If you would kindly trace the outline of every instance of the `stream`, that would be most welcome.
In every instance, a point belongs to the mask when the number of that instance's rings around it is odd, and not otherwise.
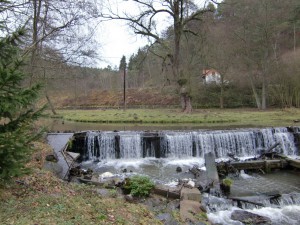
[[[293,158],[299,158],[298,140],[300,128],[291,129],[280,127],[278,128],[257,128],[222,130],[193,129],[189,130],[161,130],[153,132],[137,130],[133,131],[95,131],[79,132],[76,140],[76,133],[72,151],[80,152],[83,158],[82,167],[93,169],[95,173],[100,175],[105,172],[110,172],[119,177],[129,176],[133,174],[147,175],[157,183],[171,186],[175,186],[179,179],[193,179],[193,175],[188,171],[194,166],[205,170],[204,153],[212,152],[217,156],[217,160],[228,160],[227,154],[232,153],[241,159],[244,159],[258,155],[264,150],[275,144],[279,143],[275,151]],[[235,201],[210,195],[204,193],[203,200],[207,208],[209,220],[216,224],[242,224],[241,222],[235,221],[230,218],[233,211],[241,209],[270,218],[273,224],[300,224],[300,171],[281,170],[266,174],[247,174],[242,171],[238,176],[230,177],[233,181],[230,197],[239,197],[256,198],[255,202],[261,202],[265,207],[248,204],[237,205]],[[282,197],[275,202],[265,201],[263,196],[271,192],[280,193]],[[181,168],[182,172],[176,172],[177,167]]]

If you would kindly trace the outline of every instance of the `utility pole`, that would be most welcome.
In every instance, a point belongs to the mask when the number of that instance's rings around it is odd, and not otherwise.
[[[123,70],[123,109],[125,112],[126,108],[126,67],[127,69],[126,57],[123,55],[120,62],[119,71],[122,72]]]
[[[126,62],[124,68],[123,84],[123,99],[124,107],[123,105],[124,109],[123,107],[124,112],[126,109]]]

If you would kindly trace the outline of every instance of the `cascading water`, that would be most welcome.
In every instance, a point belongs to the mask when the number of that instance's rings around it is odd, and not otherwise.
[[[165,133],[163,137],[163,142],[166,149],[166,157],[173,158],[178,157],[176,158],[187,157],[192,157],[193,155],[193,137],[192,133],[173,132],[175,133]]]
[[[111,132],[87,132],[85,143],[86,149],[84,158],[89,159],[87,160],[106,159],[114,159],[116,158],[115,151],[115,135]]]
[[[141,158],[142,156],[142,145],[141,134],[132,132],[130,133],[120,133],[120,158],[124,159]]]
[[[260,203],[265,206],[263,207],[248,203],[238,203],[229,199],[220,198],[211,196],[204,196],[203,201],[206,201],[206,205],[208,205],[208,217],[210,221],[217,224],[236,225],[242,225],[244,224],[237,221],[231,219],[231,214],[236,210],[245,210],[252,213],[269,218],[271,220],[271,224],[278,225],[298,225],[300,220],[300,194],[293,192],[289,194],[284,194],[279,198],[275,200],[266,200],[256,201],[256,203]]]
[[[297,155],[297,149],[294,140],[294,135],[286,128],[268,128],[264,129],[234,130],[212,131],[186,131],[188,132],[162,131],[159,133],[155,133],[158,137],[151,133],[151,137],[147,136],[142,132],[87,132],[86,139],[84,159],[91,160],[116,159],[120,158],[127,159],[133,158],[138,159],[147,157],[166,158],[178,158],[199,157],[203,158],[205,153],[213,152],[217,158],[227,157],[227,153],[232,153],[238,157],[253,156],[259,154],[261,150],[266,149],[275,144],[280,143],[276,148],[277,152],[287,155]],[[156,144],[158,140],[161,144]]]
[[[177,166],[182,167],[183,171],[186,171],[194,165],[201,167],[204,163],[204,153],[213,152],[217,158],[226,158],[229,152],[238,157],[254,156],[276,144],[279,143],[274,151],[290,156],[298,156],[297,146],[300,142],[299,134],[300,128],[287,129],[289,128],[267,128],[263,129],[252,129],[223,130],[175,131],[145,132],[121,131],[123,132],[91,131],[86,133],[83,155],[84,161],[96,171],[100,173],[108,171],[119,174],[124,170],[151,176],[154,181],[165,183],[170,183],[177,179],[181,179],[189,174],[175,172]],[[231,192],[239,196],[259,197],[255,201],[264,205],[266,207],[259,207],[256,205],[243,202],[238,204],[231,200],[212,196],[208,197],[208,217],[213,223],[226,224],[241,224],[240,222],[234,221],[230,218],[232,211],[240,209],[238,206],[248,211],[271,218],[273,224],[297,224],[300,219],[300,180],[298,183],[298,174],[288,180],[285,178],[293,175],[280,174],[281,171],[275,173],[275,175],[269,179],[260,175],[256,177],[247,178],[237,178],[234,182]],[[281,197],[272,201],[260,197],[260,193],[265,193],[271,190],[275,190],[281,193]]]
[[[230,218],[232,214],[235,210],[243,210],[270,218],[271,224],[286,225],[295,224],[293,225],[298,225],[300,220],[300,189],[299,172],[295,171],[278,171],[275,173],[260,175],[255,173],[252,176],[242,173],[241,176],[232,178],[233,182],[231,193],[228,199],[212,196],[208,194],[204,194],[203,201],[207,207],[208,212],[208,216],[211,222],[218,224],[230,225],[243,224]]]

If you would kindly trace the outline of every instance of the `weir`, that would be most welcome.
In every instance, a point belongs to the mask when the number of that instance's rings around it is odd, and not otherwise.
[[[72,151],[80,153],[82,161],[93,160],[126,159],[137,159],[150,157],[161,158],[180,158],[199,157],[203,158],[205,153],[213,152],[217,158],[227,157],[228,152],[240,157],[255,156],[278,142],[279,144],[274,150],[279,153],[286,155],[298,155],[298,151],[300,139],[300,131],[299,127],[288,128],[282,127],[280,128],[248,129],[224,130],[210,130],[188,131],[169,131],[147,132],[121,131],[116,131],[112,132],[106,131],[89,131],[74,134],[72,147]]]

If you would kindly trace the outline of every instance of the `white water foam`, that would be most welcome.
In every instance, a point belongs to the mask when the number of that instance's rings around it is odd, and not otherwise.
[[[247,210],[246,211],[263,216],[267,217],[271,219],[272,225],[299,225],[300,221],[300,206],[298,205],[288,205],[290,206],[285,206],[281,208],[277,208],[267,207],[257,209]],[[230,217],[231,217],[231,213],[235,210],[241,210],[240,208],[234,207],[232,209],[228,210],[223,210],[213,213],[208,213],[208,217],[211,222],[213,223],[227,225],[244,225],[241,222],[232,220]]]
[[[237,157],[248,157],[260,154],[261,150],[267,149],[278,142],[280,144],[274,150],[277,152],[292,156],[297,154],[297,150],[295,146],[293,134],[289,132],[287,128],[268,128],[264,129],[231,130],[209,131],[195,131],[191,132],[187,131],[162,131],[159,133],[160,137],[160,149],[156,149],[155,145],[151,142],[144,146],[143,132],[128,132],[88,132],[86,139],[86,147],[85,158],[96,160],[122,158],[130,159],[134,158],[153,157],[159,152],[158,157],[169,158],[178,158],[199,157],[203,158],[205,153],[212,152],[216,155],[216,158],[226,158],[228,153],[232,153]]]

